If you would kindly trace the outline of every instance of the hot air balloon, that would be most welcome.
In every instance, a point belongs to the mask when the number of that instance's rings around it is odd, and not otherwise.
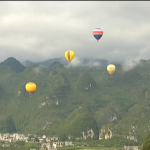
[[[66,51],[65,53],[65,57],[70,63],[72,61],[75,55],[75,53],[73,51],[69,50],[70,51]]]
[[[36,90],[36,84],[32,82],[28,82],[25,86],[26,91],[30,94],[34,93]]]
[[[115,65],[111,64],[107,66],[107,70],[110,75],[111,75],[115,72],[116,68]]]
[[[103,30],[100,28],[95,28],[93,31],[93,35],[97,40],[98,41],[103,35]]]

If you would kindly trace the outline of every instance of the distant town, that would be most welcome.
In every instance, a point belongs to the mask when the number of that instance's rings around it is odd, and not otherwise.
[[[23,141],[26,142],[35,142],[39,143],[39,148],[37,149],[44,150],[56,150],[61,147],[66,146],[73,146],[75,145],[71,142],[73,141],[64,141],[66,142],[59,141],[59,138],[54,136],[50,137],[45,135],[41,136],[42,137],[32,134],[28,134],[26,137],[24,134],[12,133],[14,134],[6,133],[4,134],[0,133],[0,142],[4,142],[3,147],[9,147],[11,142]],[[128,146],[124,145],[122,149],[123,150],[138,150],[141,148],[138,146]],[[30,150],[38,150],[35,148],[30,148]]]
[[[42,137],[31,134],[28,134],[28,136],[26,136],[23,134],[13,133],[15,134],[6,133],[4,134],[0,133],[0,142],[5,142],[5,144],[3,144],[3,147],[8,147],[11,145],[8,143],[20,141],[29,142],[39,142],[40,144],[40,146],[41,150],[46,148],[48,150],[52,150],[52,149],[56,150],[58,147],[69,146],[73,146],[72,142],[70,141],[61,142],[58,137],[47,137],[46,135],[40,136]],[[32,150],[36,150],[35,147],[34,149],[30,149]]]

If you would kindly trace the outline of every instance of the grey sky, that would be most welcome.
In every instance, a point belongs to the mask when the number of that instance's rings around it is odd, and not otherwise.
[[[13,57],[22,62],[25,60],[38,61],[42,61],[51,58],[65,57],[64,56],[65,51],[70,50],[74,50],[76,58],[92,58],[90,57],[105,59],[112,61],[128,61],[142,59],[150,59],[150,2],[148,1],[111,1],[71,1],[70,2],[64,1],[1,1],[0,6],[0,62],[3,61],[9,57]],[[92,34],[93,29],[97,27],[101,27],[105,33],[98,43]]]

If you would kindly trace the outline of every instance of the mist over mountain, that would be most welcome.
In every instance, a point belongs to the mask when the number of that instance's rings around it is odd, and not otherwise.
[[[74,66],[91,66],[89,67],[95,66],[99,66],[103,67],[107,65],[108,65],[109,62],[107,60],[103,59],[95,59],[85,58],[81,59],[75,58],[74,59],[70,64],[65,58],[53,58],[40,62],[33,62],[29,60],[27,60],[21,63],[23,64],[23,65],[27,67],[33,65],[33,64],[37,64],[43,66],[49,66],[55,62],[58,62],[64,65],[65,66],[71,65]]]

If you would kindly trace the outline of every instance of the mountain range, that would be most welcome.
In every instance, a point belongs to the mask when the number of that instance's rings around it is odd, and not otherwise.
[[[121,64],[116,63],[116,71],[111,77],[107,72],[106,68],[109,63],[107,60],[98,60],[82,59],[82,65],[66,67],[69,63],[62,58],[51,59],[41,62],[26,61],[22,63],[12,57],[10,57],[0,64],[0,133],[11,133],[15,132],[27,134],[30,133],[42,135],[42,134],[54,136],[52,135],[58,136],[62,140],[97,140],[100,144],[109,146],[120,145],[141,145],[145,140],[149,133],[150,127],[149,112],[150,114],[150,60],[140,60],[137,65],[127,71],[124,71]],[[37,90],[31,96],[25,89],[25,84],[31,81],[37,84]],[[90,67],[91,62],[97,62],[97,65]]]
[[[44,61],[38,62],[33,62],[29,60],[27,60],[21,63],[26,67],[28,67],[34,64],[37,64],[41,66],[45,66],[47,67],[51,65],[55,62],[58,62],[62,64],[67,67],[69,65],[71,65],[66,61],[67,60],[63,57],[59,58],[51,58]],[[77,59],[77,62],[79,63],[73,65],[76,66],[80,66],[78,65],[82,66],[80,65],[85,66],[92,66],[90,67],[95,66],[99,66],[104,67],[109,64],[109,61],[108,61],[104,59],[96,59],[92,58],[94,59],[87,58],[83,58],[81,59]],[[111,63],[115,63],[117,62],[113,62]]]

